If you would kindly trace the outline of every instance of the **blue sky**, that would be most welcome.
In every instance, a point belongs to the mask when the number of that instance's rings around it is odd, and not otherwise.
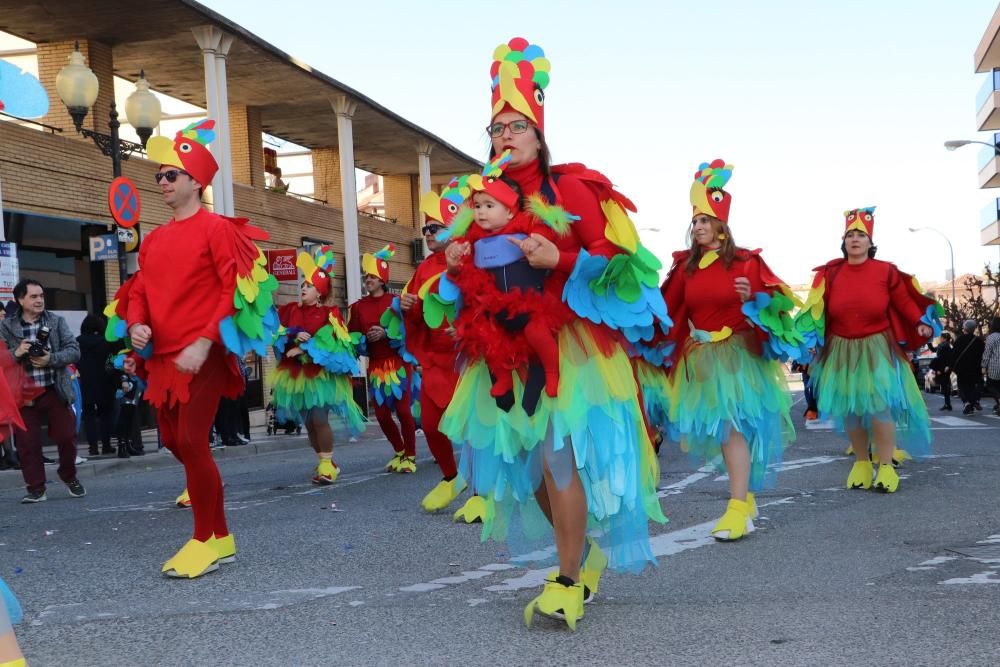
[[[790,283],[808,281],[811,268],[838,255],[844,209],[877,205],[875,239],[882,257],[928,281],[943,280],[949,257],[942,238],[929,232],[909,233],[907,227],[933,226],[946,233],[954,245],[957,272],[980,271],[985,260],[997,265],[1000,248],[979,246],[979,211],[1000,193],[978,190],[975,148],[946,152],[942,142],[954,138],[990,139],[975,133],[975,96],[985,75],[974,75],[973,54],[997,6],[989,0],[735,2],[619,1],[448,3],[384,0],[376,3],[262,2],[207,0],[205,4],[319,70],[351,86],[472,155],[484,158],[487,144],[483,128],[489,119],[488,71],[494,46],[520,35],[543,47],[552,63],[552,81],[546,92],[546,134],[556,162],[580,161],[607,174],[639,206],[638,224],[648,245],[669,263],[669,252],[684,246],[690,213],[687,193],[698,162],[721,157],[736,166],[729,188],[734,198],[731,223],[738,244],[761,248],[775,271]]]

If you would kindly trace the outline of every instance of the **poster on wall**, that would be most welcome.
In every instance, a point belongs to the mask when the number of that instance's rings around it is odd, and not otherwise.
[[[19,280],[19,267],[15,243],[3,241],[0,244],[0,299],[5,302],[13,299],[13,289]]]

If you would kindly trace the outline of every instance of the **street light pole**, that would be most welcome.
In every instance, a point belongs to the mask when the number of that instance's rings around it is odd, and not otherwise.
[[[926,227],[916,228],[910,227],[909,232],[932,231],[943,237],[947,243],[949,248],[951,268],[951,283],[952,303],[957,305],[956,298],[955,275],[954,253],[952,244],[949,238],[941,231],[931,227]]]

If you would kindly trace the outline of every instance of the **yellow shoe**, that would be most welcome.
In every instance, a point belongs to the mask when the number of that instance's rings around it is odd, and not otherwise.
[[[757,519],[759,514],[754,494],[752,492],[748,492],[747,494],[748,516],[751,521]]]
[[[395,453],[393,457],[386,463],[385,470],[388,472],[399,472],[398,468],[402,461],[405,455],[403,451],[400,451]]]
[[[20,657],[11,661],[0,663],[0,667],[27,667],[26,659],[24,657]]]
[[[488,501],[483,496],[473,495],[466,502],[453,516],[453,522],[463,521],[468,524],[484,522],[486,518],[488,509]]]
[[[396,470],[399,473],[415,473],[417,468],[415,461],[415,457],[411,457],[403,456]]]
[[[214,536],[209,540],[209,544],[213,546],[217,552],[220,564],[226,564],[235,562],[236,558],[236,547],[233,534],[229,534],[220,538]]]
[[[168,576],[176,578],[196,578],[219,568],[219,554],[214,546],[191,538],[170,560],[165,563],[161,571]]]
[[[864,460],[855,462],[852,467],[847,480],[846,488],[851,489],[859,488],[864,489],[869,489],[872,484],[872,479],[874,475],[874,470],[871,461]]]
[[[905,450],[895,448],[892,455],[893,464],[898,466],[904,462],[912,460],[912,456]]]
[[[749,507],[747,502],[734,499],[730,499],[727,505],[727,510],[712,530],[712,536],[721,541],[737,541],[754,530],[753,523],[749,516]]]
[[[318,485],[328,485],[333,484],[339,474],[339,468],[329,459],[321,459],[315,470],[315,473],[312,479],[312,483]]]
[[[185,488],[180,495],[176,498],[175,503],[178,508],[191,508],[191,500],[187,488]]]
[[[457,476],[450,480],[442,480],[424,497],[421,503],[423,509],[427,512],[436,512],[445,508],[466,488],[466,483]]]
[[[586,604],[592,602],[599,589],[599,584],[601,576],[606,568],[608,563],[608,559],[595,540],[588,537],[587,540],[590,545],[590,550],[581,568],[580,573],[581,584],[583,585],[584,595],[583,603]]]
[[[874,482],[874,490],[888,493],[893,493],[897,490],[899,483],[899,477],[893,466],[889,464],[879,465],[878,473]]]
[[[844,452],[844,456],[849,456],[853,455],[854,451],[852,446],[849,444]]]
[[[531,601],[525,608],[523,616],[526,625],[530,628],[535,611],[550,617],[565,621],[571,630],[575,631],[577,622],[584,617],[583,598],[583,585],[578,582],[570,586],[557,581],[557,576],[549,576],[546,581],[542,593]]]

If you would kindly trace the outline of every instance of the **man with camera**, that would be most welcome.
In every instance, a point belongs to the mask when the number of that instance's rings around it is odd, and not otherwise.
[[[17,361],[23,365],[29,380],[44,392],[20,410],[26,429],[15,430],[15,443],[27,489],[21,503],[36,503],[46,500],[46,479],[42,454],[41,424],[43,414],[47,417],[49,438],[57,444],[59,457],[58,476],[66,484],[71,497],[83,497],[86,491],[76,476],[76,426],[72,406],[74,393],[67,365],[75,363],[80,359],[79,345],[64,318],[45,310],[44,288],[37,280],[23,279],[14,288],[13,293],[18,305],[17,311],[0,323],[0,336]]]

